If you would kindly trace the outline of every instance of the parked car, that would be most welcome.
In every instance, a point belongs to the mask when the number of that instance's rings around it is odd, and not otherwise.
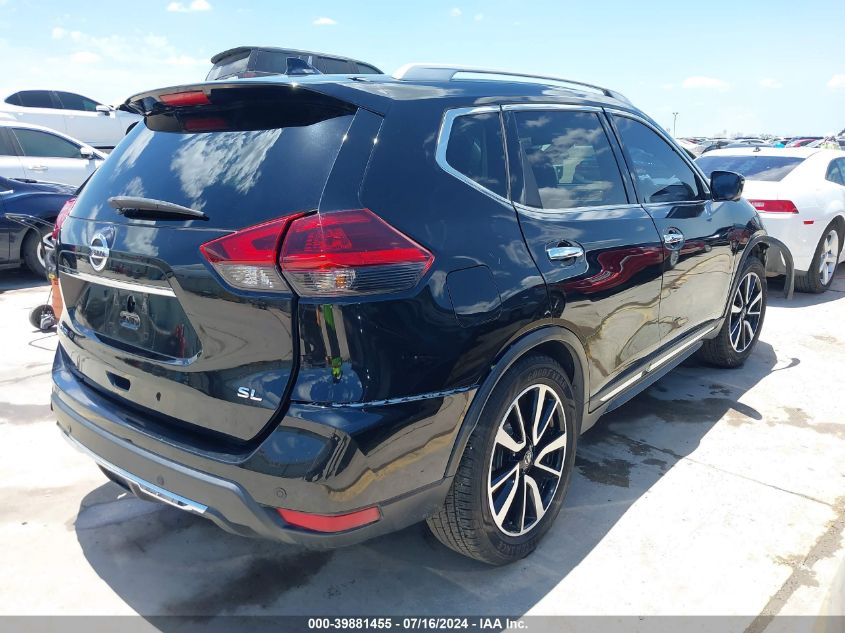
[[[212,67],[205,80],[216,80],[285,74],[298,75],[305,75],[318,73],[329,74],[383,74],[375,66],[349,58],[300,50],[270,47],[241,46],[221,52],[211,58]]]
[[[75,186],[81,185],[99,166],[107,157],[97,150],[71,137],[48,128],[0,119],[0,175],[10,178],[20,178],[49,181]]]
[[[49,225],[55,222],[63,206],[74,195],[74,187],[60,184],[27,180],[23,181],[0,176],[0,269],[16,268],[24,264],[34,273],[42,276],[46,275],[44,248],[40,238],[48,232]],[[22,214],[42,221],[36,221],[27,226],[7,218],[5,214]]]
[[[758,211],[768,232],[783,241],[791,251],[796,272],[796,288],[803,291],[819,293],[828,289],[832,283],[837,265],[843,258],[842,247],[845,236],[845,151],[802,148],[767,149],[735,149],[711,152],[696,161],[706,174],[716,170],[730,170],[744,175],[746,179],[745,196]]]
[[[44,126],[82,140],[84,144],[103,149],[113,148],[140,118],[137,114],[120,110],[75,93],[51,90],[23,90],[10,94],[0,105],[0,112],[19,122]]]
[[[812,136],[814,137],[799,137],[795,138],[788,143],[785,147],[800,147],[805,146],[814,141],[818,140],[822,140],[823,137]]]
[[[720,171],[708,179],[657,124],[614,90],[546,77],[459,79],[490,71],[410,64],[389,77],[271,77],[157,90],[131,97],[129,106],[147,115],[86,185],[61,230],[60,281],[66,306],[53,373],[53,407],[63,434],[100,464],[110,478],[142,498],[156,499],[205,517],[229,531],[319,547],[354,543],[425,519],[436,537],[458,552],[495,565],[516,561],[533,551],[558,514],[571,476],[579,434],[696,352],[715,366],[737,367],[752,353],[765,317],[767,237],[754,208],[742,199],[740,175]]]

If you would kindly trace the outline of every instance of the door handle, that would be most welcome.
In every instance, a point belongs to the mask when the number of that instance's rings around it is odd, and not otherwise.
[[[583,256],[584,250],[579,246],[557,246],[553,247],[548,247],[546,250],[549,259],[553,261],[558,261],[572,259]]]
[[[49,168],[43,165],[34,165],[27,168],[33,171],[45,171]]]
[[[678,229],[673,227],[666,230],[663,235],[663,241],[666,246],[670,248],[678,247],[685,239],[682,232]]]

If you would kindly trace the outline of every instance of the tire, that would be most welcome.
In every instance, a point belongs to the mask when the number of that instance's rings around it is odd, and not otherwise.
[[[741,270],[738,285],[731,295],[729,312],[717,336],[704,342],[699,351],[699,358],[712,365],[725,368],[733,368],[741,366],[752,352],[758,340],[763,325],[767,303],[767,288],[764,264],[755,257],[749,257]]]
[[[558,515],[570,480],[575,457],[577,420],[572,387],[562,367],[549,357],[533,354],[520,360],[502,377],[485,406],[478,423],[469,439],[451,487],[442,506],[427,522],[432,533],[443,544],[461,554],[494,565],[503,565],[522,559],[535,549]],[[513,405],[518,402],[523,419],[532,418],[540,395],[550,423],[539,425],[539,434],[526,419],[527,435],[521,434],[517,412]],[[525,446],[516,451],[510,450],[521,444]],[[529,492],[531,503],[523,501]],[[494,515],[497,504],[500,510]]]
[[[832,222],[825,229],[815,251],[809,270],[806,274],[795,275],[795,290],[807,293],[821,293],[827,290],[833,281],[838,260],[842,247],[843,237]]]
[[[27,232],[21,247],[24,263],[29,270],[40,277],[47,277],[47,271],[45,259],[44,247],[41,241],[44,234],[33,230]]]

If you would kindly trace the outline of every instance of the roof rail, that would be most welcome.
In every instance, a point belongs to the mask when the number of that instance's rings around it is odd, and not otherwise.
[[[421,81],[450,81],[459,73],[495,75],[544,80],[592,89],[606,96],[627,103],[631,103],[625,96],[618,92],[607,88],[575,80],[552,76],[530,74],[518,72],[481,68],[456,66],[447,64],[427,63],[413,63],[405,65],[393,72],[393,78],[398,80]]]

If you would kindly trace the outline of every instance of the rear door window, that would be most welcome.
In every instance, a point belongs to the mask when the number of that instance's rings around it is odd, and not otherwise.
[[[321,57],[315,57],[316,68],[325,74],[346,74],[355,73],[356,71],[354,64],[347,60],[343,59],[319,56]]]
[[[0,156],[16,156],[17,152],[12,139],[6,129],[0,129]]]
[[[356,64],[358,73],[369,74],[383,74],[379,70],[372,66],[358,62]]]
[[[696,164],[708,175],[717,170],[739,173],[749,180],[777,182],[781,180],[805,160],[801,157],[780,156],[743,155],[731,156],[702,156],[696,160]]]
[[[524,184],[523,192],[517,202],[529,206],[546,209],[556,209],[627,204],[628,200],[620,171],[609,140],[597,113],[550,109],[546,110],[515,110],[514,115]]]
[[[281,51],[254,50],[250,71],[251,70],[262,73],[283,74],[287,73],[287,60],[290,55],[289,53]]]
[[[226,57],[216,62],[206,77],[207,80],[213,80],[236,76],[246,72],[250,56],[250,51],[245,51]]]
[[[614,116],[614,120],[620,135],[622,144],[627,153],[634,175],[639,194],[643,203],[662,203],[704,200],[704,190],[694,171],[674,148],[648,126],[636,120],[622,116]]]
[[[504,145],[500,116],[497,110],[493,112],[458,116],[453,120],[445,154],[445,161],[449,168],[463,179],[467,179],[502,197],[507,197],[507,175]]]
[[[66,92],[58,91],[55,93],[64,109],[83,111],[95,112],[99,103],[93,100],[78,94]]]
[[[845,159],[836,159],[831,162],[828,168],[826,179],[836,184],[845,185]]]
[[[29,157],[79,158],[80,158],[80,148],[74,144],[62,138],[46,132],[30,129],[14,128],[14,133],[22,149],[23,155]]]

